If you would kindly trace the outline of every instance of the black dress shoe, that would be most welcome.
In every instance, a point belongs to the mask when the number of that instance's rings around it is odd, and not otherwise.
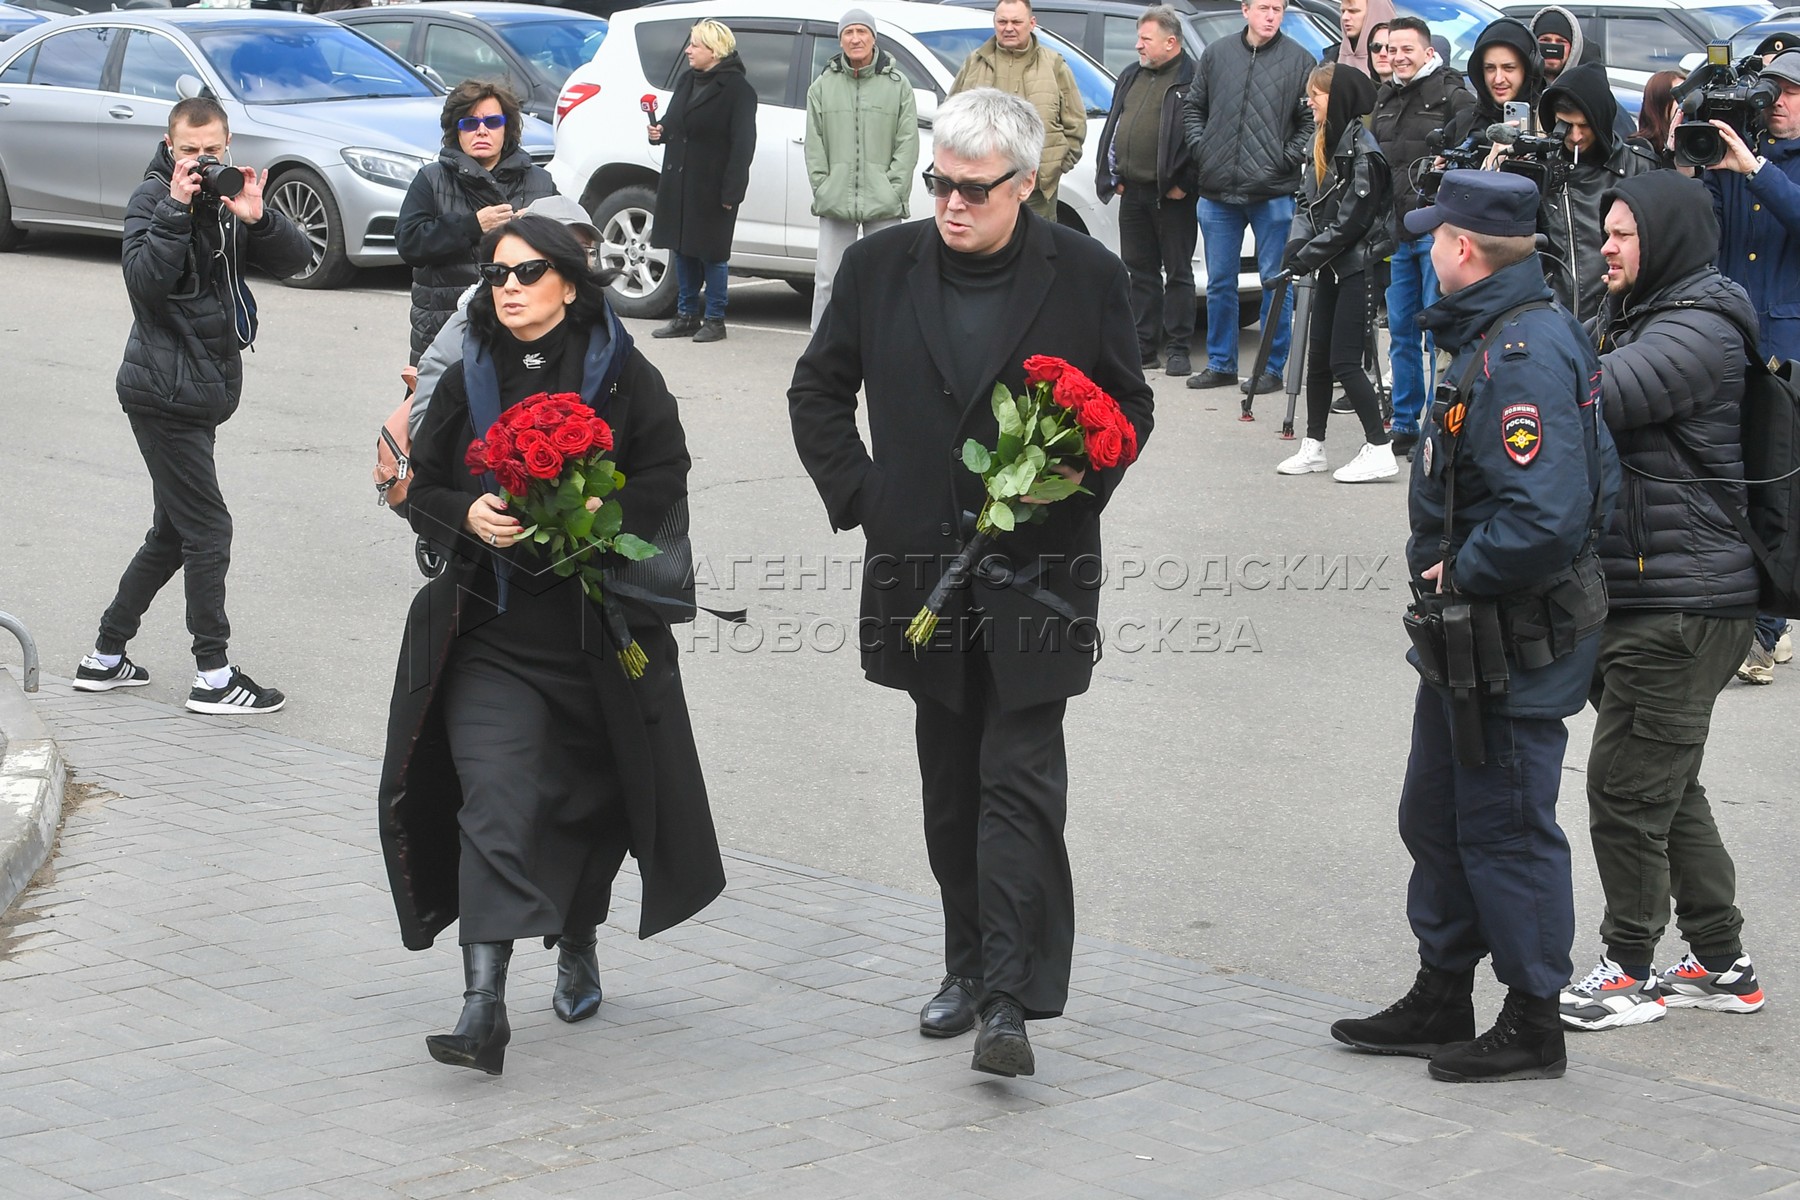
[[[1177,349],[1169,352],[1167,359],[1166,374],[1171,377],[1185,377],[1191,375],[1191,361],[1188,351]]]
[[[957,1036],[973,1028],[978,1014],[978,996],[981,990],[980,980],[947,974],[939,991],[922,1009],[920,1015],[920,1031],[923,1036],[939,1038]]]
[[[572,1023],[587,1019],[596,1013],[602,1001],[602,991],[598,976],[595,933],[589,932],[584,944],[565,934],[558,939],[559,954],[556,984],[553,993],[553,1012],[562,1021]]]
[[[1207,389],[1237,385],[1239,381],[1234,374],[1215,370],[1210,368],[1187,377],[1186,387],[1193,389]]]
[[[1254,380],[1254,393],[1252,391],[1252,381],[1246,381],[1239,386],[1239,390],[1247,395],[1254,394],[1270,394],[1281,391],[1284,385],[1282,377],[1272,371],[1265,371]]]
[[[1012,998],[1002,993],[991,999],[984,1010],[971,1065],[974,1070],[1009,1077],[1034,1074],[1035,1067],[1034,1056],[1026,1033],[1023,1010]]]

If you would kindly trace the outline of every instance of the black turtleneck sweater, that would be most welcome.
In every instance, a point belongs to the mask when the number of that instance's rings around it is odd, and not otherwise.
[[[951,331],[950,352],[955,379],[949,381],[959,399],[986,395],[995,381],[979,377],[986,366],[987,341],[1012,297],[1016,275],[1014,269],[1024,245],[1029,212],[1021,206],[1013,235],[1007,245],[988,255],[960,253],[946,245],[941,248],[941,298],[946,327]]]
[[[566,318],[534,341],[523,341],[501,326],[494,340],[494,352],[502,412],[531,394],[579,391],[581,381],[582,354],[570,350],[570,332],[573,323]]]

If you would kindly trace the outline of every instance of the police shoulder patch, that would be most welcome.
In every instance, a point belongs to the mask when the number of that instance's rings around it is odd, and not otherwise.
[[[1542,445],[1542,428],[1539,408],[1536,404],[1520,403],[1506,406],[1501,415],[1501,428],[1502,442],[1509,457],[1520,466],[1529,465],[1537,455]]]

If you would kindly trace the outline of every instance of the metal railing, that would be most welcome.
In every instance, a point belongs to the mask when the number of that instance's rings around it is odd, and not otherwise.
[[[0,611],[0,627],[12,632],[21,644],[24,658],[24,668],[23,687],[25,692],[30,693],[37,692],[39,685],[39,658],[35,642],[27,629],[20,620],[8,613]]]

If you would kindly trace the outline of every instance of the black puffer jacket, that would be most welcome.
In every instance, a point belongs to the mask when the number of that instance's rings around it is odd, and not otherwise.
[[[462,292],[478,278],[473,259],[483,234],[475,214],[481,208],[508,203],[515,211],[557,191],[549,173],[536,165],[522,148],[515,148],[504,155],[490,172],[459,149],[442,149],[438,161],[425,167],[414,179],[403,202],[396,229],[396,246],[403,260],[413,267],[411,322],[411,362],[415,364],[453,311]]]
[[[1567,169],[1562,185],[1546,191],[1540,205],[1539,228],[1549,239],[1552,252],[1561,263],[1546,259],[1546,271],[1557,299],[1584,323],[1598,315],[1605,295],[1606,267],[1600,253],[1604,240],[1600,196],[1624,179],[1659,169],[1657,162],[1646,153],[1616,137],[1617,106],[1604,67],[1598,62],[1567,68],[1540,98],[1537,112],[1541,130],[1554,130],[1557,108],[1576,108],[1586,116],[1598,144]]]
[[[303,233],[286,217],[265,206],[263,219],[247,228],[223,207],[203,199],[191,206],[180,205],[168,194],[174,162],[166,144],[159,144],[143,180],[128,202],[123,227],[122,270],[134,317],[115,385],[124,411],[193,425],[216,426],[235,413],[242,387],[241,347],[253,344],[257,326],[255,303],[243,278],[245,267],[253,265],[280,279],[299,273],[310,263],[311,248]]]
[[[1432,136],[1445,128],[1459,115],[1473,109],[1476,101],[1457,72],[1441,64],[1425,75],[1403,84],[1396,80],[1382,85],[1377,92],[1370,128],[1394,172],[1393,213],[1397,234],[1409,241],[1418,240],[1403,227],[1404,216],[1426,202],[1414,180],[1419,173],[1414,167],[1429,165]]]
[[[1756,312],[1742,288],[1722,277],[1713,264],[1720,237],[1705,185],[1673,172],[1658,171],[1623,181],[1602,198],[1605,209],[1622,198],[1637,218],[1640,259],[1637,283],[1627,296],[1608,296],[1600,338],[1604,413],[1625,468],[1621,501],[1600,547],[1613,608],[1703,610],[1723,615],[1751,615],[1758,596],[1758,581],[1752,552],[1703,485],[1660,480],[1744,477],[1738,413],[1745,386],[1746,338],[1755,336]],[[1736,504],[1744,503],[1743,485],[1726,485]]]
[[[1351,67],[1339,66],[1333,71],[1325,131],[1328,140],[1335,139],[1335,149],[1323,180],[1316,179],[1316,165],[1310,162],[1305,170],[1303,194],[1291,229],[1288,267],[1298,275],[1326,269],[1340,280],[1363,270],[1371,262],[1380,262],[1394,249],[1392,176],[1381,146],[1361,121],[1374,104],[1375,88],[1365,75]]]
[[[1306,82],[1317,61],[1300,44],[1280,32],[1262,47],[1252,48],[1243,34],[1217,39],[1202,52],[1183,112],[1186,139],[1199,168],[1198,188],[1200,196],[1221,203],[1247,204],[1297,192],[1315,124],[1305,100]]]

